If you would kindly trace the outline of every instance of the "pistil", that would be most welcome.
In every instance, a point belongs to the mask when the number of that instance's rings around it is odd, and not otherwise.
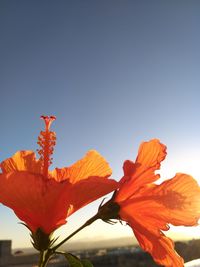
[[[52,159],[51,155],[53,154],[55,143],[56,145],[56,133],[51,131],[50,130],[51,123],[57,118],[54,116],[41,116],[41,119],[43,119],[45,123],[45,131],[41,131],[39,136],[38,137],[38,142],[37,142],[41,148],[42,149],[38,149],[38,154],[40,155],[40,159],[41,159],[43,163],[43,167],[42,172],[45,177],[48,177],[48,169],[49,167],[52,163]]]

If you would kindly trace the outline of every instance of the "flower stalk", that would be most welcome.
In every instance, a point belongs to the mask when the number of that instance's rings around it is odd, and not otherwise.
[[[40,254],[39,260],[38,267],[46,267],[49,261],[52,254],[51,254],[49,250],[45,251],[41,251]]]
[[[91,224],[95,221],[100,218],[98,212],[96,215],[92,217],[88,220],[79,228],[72,233],[58,244],[51,249],[51,252],[52,250],[54,254],[58,248],[70,239],[80,231]]]

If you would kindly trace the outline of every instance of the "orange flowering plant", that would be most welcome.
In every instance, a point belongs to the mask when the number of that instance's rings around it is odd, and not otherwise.
[[[184,263],[182,258],[174,251],[174,244],[172,240],[164,235],[163,231],[167,231],[170,223],[176,226],[196,226],[200,217],[200,188],[196,181],[190,176],[186,174],[178,173],[171,179],[165,181],[158,185],[154,183],[160,176],[154,172],[159,169],[161,161],[166,157],[166,147],[156,139],[149,141],[141,144],[136,161],[134,162],[128,160],[124,162],[123,171],[124,169],[124,175],[121,180],[119,189],[116,190],[111,199],[105,204],[99,208],[99,217],[105,221],[116,219],[125,221],[132,229],[142,249],[150,253],[157,264],[168,267],[182,267]]]
[[[70,266],[88,267],[93,265],[78,259],[71,254],[60,252],[59,247],[82,229],[98,219],[111,223],[113,219],[127,222],[132,229],[141,247],[152,255],[154,261],[160,265],[168,267],[183,267],[183,259],[175,252],[173,241],[165,236],[163,232],[169,230],[169,224],[189,226],[197,225],[200,214],[200,188],[195,180],[189,175],[178,173],[174,178],[167,180],[160,184],[154,184],[160,176],[154,172],[160,168],[160,164],[166,155],[166,147],[156,139],[141,144],[136,161],[134,162],[128,160],[123,163],[124,175],[119,183],[112,179],[108,179],[111,174],[111,170],[105,159],[97,152],[93,150],[88,152],[85,157],[71,166],[60,169],[49,170],[56,141],[56,134],[50,130],[51,123],[55,120],[55,116],[41,116],[45,123],[45,130],[41,132],[38,138],[38,143],[41,148],[37,151],[41,158],[37,159],[33,151],[19,151],[10,158],[5,160],[1,163],[0,184],[0,202],[12,209],[18,217],[28,228],[31,232],[33,246],[40,251],[39,267],[46,267],[53,254],[64,254]],[[106,203],[100,206],[97,213],[78,229],[60,242],[55,244],[56,239],[52,239],[52,234],[57,228],[66,223],[66,218],[79,209],[102,196],[114,191],[112,198]]]
[[[52,234],[57,228],[66,223],[66,218],[79,209],[89,203],[117,188],[118,182],[107,178],[111,175],[111,169],[106,161],[98,152],[93,150],[88,152],[86,156],[71,166],[60,169],[57,168],[52,171],[48,169],[52,162],[51,158],[56,141],[56,134],[50,130],[51,123],[55,120],[55,116],[41,116],[45,123],[45,131],[42,130],[38,138],[38,143],[41,148],[38,151],[40,157],[37,161],[34,151],[19,151],[10,158],[3,161],[0,166],[2,171],[0,175],[0,202],[5,205],[11,208],[15,213],[25,224],[30,229],[33,242],[33,246],[37,249],[42,252],[40,264],[42,267],[48,260],[49,256],[48,254],[43,264],[44,256],[53,243]]]

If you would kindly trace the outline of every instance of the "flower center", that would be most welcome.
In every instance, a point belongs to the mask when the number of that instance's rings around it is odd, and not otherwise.
[[[57,118],[54,116],[41,116],[40,118],[44,120],[45,124],[45,131],[41,131],[39,136],[38,137],[38,142],[37,142],[41,148],[37,150],[43,163],[43,175],[46,177],[48,177],[48,169],[49,167],[52,163],[52,159],[51,155],[53,154],[55,143],[56,145],[56,133],[51,131],[50,130],[51,123]]]

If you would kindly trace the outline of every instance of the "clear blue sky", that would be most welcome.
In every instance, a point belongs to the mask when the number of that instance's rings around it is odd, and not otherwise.
[[[186,171],[200,179],[199,165],[200,155],[200,125],[199,121],[200,107],[200,18],[199,14],[200,4],[199,0],[176,0],[172,1],[148,0],[123,0],[98,0],[73,1],[55,0],[0,0],[0,99],[1,129],[0,148],[1,154],[0,161],[10,156],[18,150],[27,149],[35,150],[38,133],[43,126],[39,119],[40,115],[57,115],[53,128],[57,133],[58,140],[54,157],[53,167],[60,167],[69,165],[83,156],[88,149],[96,149],[109,161],[113,171],[113,177],[119,179],[122,174],[121,166],[125,159],[135,159],[139,142],[156,137],[168,146],[168,159],[163,167],[163,173],[170,178],[177,171]],[[18,221],[10,210],[0,205],[0,238],[13,238],[15,247],[29,244],[28,232],[16,223]],[[93,203],[87,212],[81,210],[83,219],[97,211]]]

